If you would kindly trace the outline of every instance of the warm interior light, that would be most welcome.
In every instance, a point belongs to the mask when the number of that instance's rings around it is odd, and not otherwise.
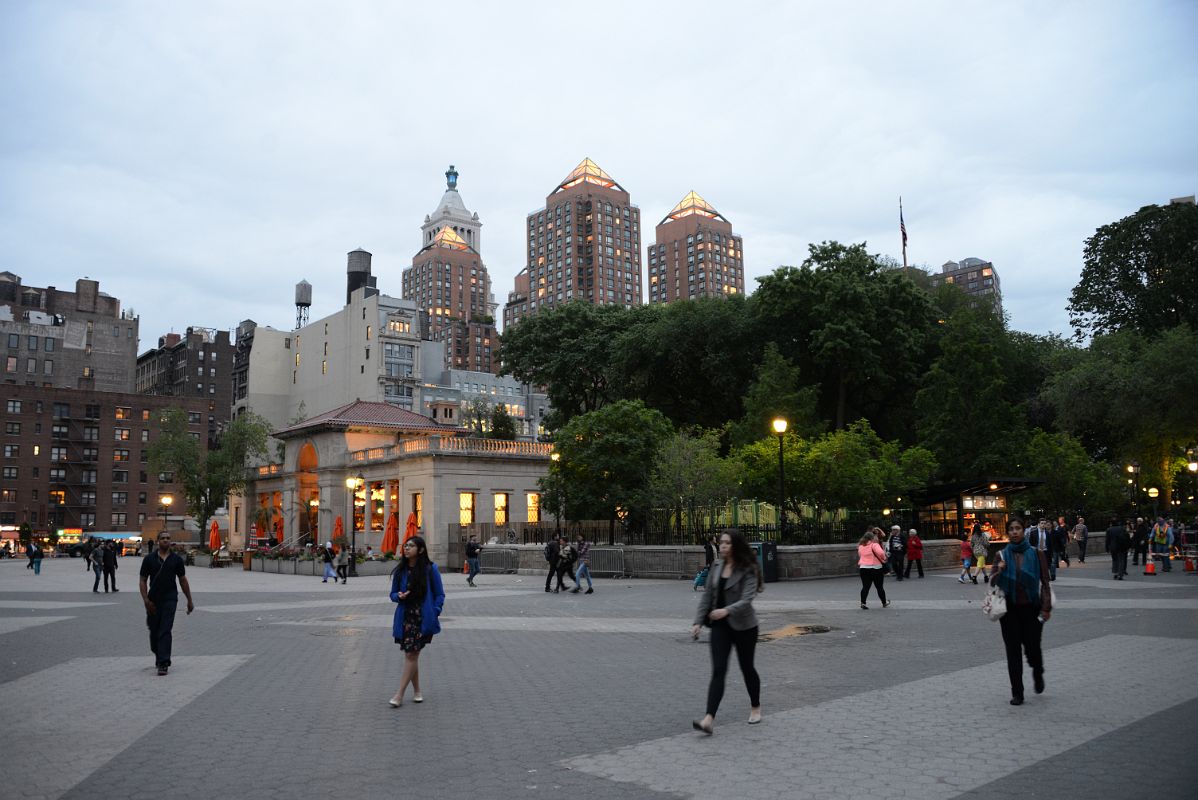
[[[998,484],[994,483],[989,484],[989,489],[993,491],[998,489]]]
[[[773,430],[780,435],[786,432],[788,425],[787,420],[779,417],[774,419],[772,423]]]

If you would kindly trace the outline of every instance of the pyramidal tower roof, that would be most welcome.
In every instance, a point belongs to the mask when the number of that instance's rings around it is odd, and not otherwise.
[[[613,178],[589,158],[584,158],[566,177],[554,191],[560,191],[585,182],[605,188],[614,188],[625,191]]]
[[[725,222],[729,221],[724,217],[700,195],[692,190],[663,218],[662,224],[674,220],[678,220],[688,216],[697,215],[720,220]]]
[[[435,246],[444,248],[464,251],[472,249],[450,226],[444,226],[435,235],[431,246]]]

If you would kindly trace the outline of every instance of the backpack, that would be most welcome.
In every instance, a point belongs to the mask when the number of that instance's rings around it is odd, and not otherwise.
[[[544,547],[543,552],[544,559],[548,562],[552,560],[551,553],[551,543],[547,542]]]

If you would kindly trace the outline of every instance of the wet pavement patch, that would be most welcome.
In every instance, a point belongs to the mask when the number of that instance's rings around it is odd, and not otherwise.
[[[759,633],[758,642],[765,642],[811,634],[826,633],[832,631],[830,626],[819,624],[791,624],[778,629]]]

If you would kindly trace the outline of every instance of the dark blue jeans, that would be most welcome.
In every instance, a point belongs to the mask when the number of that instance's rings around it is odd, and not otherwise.
[[[172,629],[178,603],[178,597],[172,599],[155,602],[155,614],[147,613],[147,626],[149,631],[151,652],[155,653],[157,666],[170,666],[171,662],[172,634]]]
[[[469,566],[468,581],[472,582],[475,576],[479,575],[480,569],[480,558],[476,556],[471,558],[466,558]]]

